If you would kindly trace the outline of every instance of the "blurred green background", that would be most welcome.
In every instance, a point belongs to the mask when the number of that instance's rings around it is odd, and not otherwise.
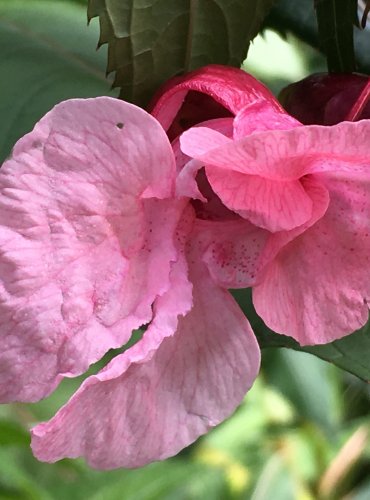
[[[229,499],[272,500],[370,500],[370,390],[367,384],[310,355],[281,349],[268,349],[263,352],[262,372],[241,406],[230,419],[174,458],[136,470],[120,470],[105,472],[91,470],[80,460],[65,460],[53,465],[38,463],[30,453],[28,428],[38,421],[50,418],[79,385],[80,380],[65,380],[53,396],[35,405],[13,404],[0,407],[0,499],[143,500]],[[98,23],[94,19],[90,28],[86,27],[85,0],[79,0],[81,7],[68,2],[0,0],[0,37],[4,51],[0,64],[0,119],[1,154],[5,157],[16,139],[25,132],[55,103],[68,97],[97,95],[111,92],[104,76],[106,53],[104,48],[98,53],[94,52],[98,34]],[[252,45],[244,67],[266,83],[276,93],[285,85],[316,71],[325,69],[324,61],[317,52],[291,36],[284,40],[273,31],[265,31]],[[23,41],[7,50],[5,44],[11,36]],[[32,55],[26,52],[32,46]],[[86,67],[90,76],[86,78]]]

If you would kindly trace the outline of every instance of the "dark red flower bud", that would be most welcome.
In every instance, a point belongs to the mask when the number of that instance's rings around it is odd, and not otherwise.
[[[322,74],[314,74],[283,89],[280,94],[279,99],[286,111],[304,124],[311,124],[332,125],[344,121],[355,121],[366,118],[370,118],[370,76],[358,74]]]

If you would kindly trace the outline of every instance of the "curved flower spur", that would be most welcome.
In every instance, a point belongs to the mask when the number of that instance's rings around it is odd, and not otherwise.
[[[275,331],[294,337],[300,344],[321,344],[343,337],[364,325],[368,318],[368,302],[370,291],[370,147],[365,139],[370,133],[370,119],[357,122],[344,122],[328,127],[312,125],[304,126],[284,111],[271,93],[265,89],[253,102],[243,100],[243,86],[251,85],[259,90],[262,85],[240,70],[216,66],[210,66],[169,83],[155,98],[152,113],[167,129],[171,122],[168,117],[173,117],[175,123],[182,123],[183,112],[190,124],[188,102],[195,98],[201,100],[200,92],[213,100],[234,118],[221,118],[203,123],[209,116],[196,115],[197,125],[180,136],[181,152],[198,161],[197,167],[188,162],[188,177],[195,176],[198,169],[204,166],[207,179],[211,189],[225,206],[269,235],[257,266],[261,271],[259,279],[253,287],[253,302],[258,313],[268,326]],[[221,120],[229,120],[229,131],[220,128]]]

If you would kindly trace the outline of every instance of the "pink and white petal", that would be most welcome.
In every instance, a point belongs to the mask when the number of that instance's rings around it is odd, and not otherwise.
[[[196,91],[208,95],[232,113],[235,114],[247,105],[261,99],[268,101],[273,106],[277,109],[282,109],[279,103],[273,95],[263,84],[247,73],[239,69],[220,65],[209,65],[189,73],[182,77],[177,77],[169,81],[166,85],[162,87],[154,98],[151,105],[151,114],[161,123],[166,131],[173,122],[185,99],[187,92],[191,91]]]
[[[34,455],[41,460],[51,462],[67,457],[84,456],[91,466],[101,469],[109,469],[119,467],[137,467],[153,461],[166,458],[177,453],[232,413],[252,384],[258,372],[260,355],[258,346],[248,322],[228,292],[214,286],[205,268],[193,269],[193,309],[184,317],[180,317],[175,335],[165,338],[155,351],[137,346],[147,352],[146,356],[138,356],[130,350],[118,357],[103,371],[87,380],[67,405],[63,407],[53,419],[34,428],[32,444]],[[141,342],[149,341],[150,327]],[[166,328],[166,322],[161,321],[162,328]]]
[[[178,258],[178,251],[175,247],[175,231],[185,203],[181,201],[140,199],[151,191],[161,197],[172,192],[174,181],[174,161],[169,143],[161,127],[145,112],[125,103],[106,98],[75,101],[59,105],[44,118],[31,133],[17,144],[12,158],[5,163],[0,172],[0,320],[2,337],[0,401],[4,402],[13,400],[36,401],[51,392],[61,376],[81,373],[111,347],[118,347],[126,342],[133,328],[137,328],[152,318],[151,304],[157,296],[163,294],[169,286],[170,263]],[[153,133],[147,145],[140,137],[137,144],[142,150],[143,176],[137,163],[141,156],[134,142],[134,133],[140,135],[140,127]],[[146,160],[158,162],[159,177],[167,175],[166,181],[153,175],[151,188],[146,178]],[[124,147],[112,142],[112,156],[105,156],[117,130],[125,131]],[[107,130],[110,123],[112,131],[104,132],[106,141],[104,152],[98,150],[101,144],[101,127]],[[129,151],[132,144],[132,154],[118,161],[118,156],[125,148]],[[82,143],[68,156],[68,145],[72,146],[77,139]],[[117,128],[115,122],[119,119],[124,123],[123,129]],[[86,131],[80,124],[81,116],[86,120]],[[92,138],[96,126],[97,144]],[[112,111],[112,122],[108,118],[107,111]],[[66,119],[71,118],[67,131]],[[108,107],[104,113],[104,102]]]
[[[312,200],[305,190],[300,180],[281,182],[260,177],[227,170],[220,168],[209,166],[206,170],[207,177],[212,188],[226,206],[257,226],[273,232],[290,230],[303,224],[310,220],[312,215]]]
[[[258,313],[270,328],[293,337],[301,344],[318,344],[330,342],[351,333],[365,324],[368,318],[368,305],[370,295],[370,180],[359,180],[357,174],[344,176],[333,173],[318,176],[330,194],[330,204],[324,216],[298,237],[285,246],[268,268],[263,280],[253,291],[253,300]]]
[[[258,282],[261,271],[266,262],[262,258],[265,253],[265,249],[270,237],[270,232],[259,228],[244,219],[223,221],[197,220],[194,230],[194,239],[197,243],[199,258],[205,262],[214,282],[225,288],[249,288]]]
[[[302,125],[300,122],[282,110],[271,104],[269,101],[261,100],[248,105],[238,112],[234,120],[234,139],[237,140],[254,133],[269,130],[288,130]]]

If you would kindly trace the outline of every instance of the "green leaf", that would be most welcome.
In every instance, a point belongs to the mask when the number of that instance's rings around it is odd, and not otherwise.
[[[253,307],[251,299],[251,293],[249,289],[247,290],[237,290],[231,291],[249,320],[256,335],[261,348],[274,347],[284,347],[313,354],[322,359],[330,362],[342,369],[349,372],[366,381],[370,381],[370,322],[356,332],[341,339],[328,344],[317,346],[308,346],[302,347],[292,338],[272,332],[263,322],[261,318],[257,315]]]
[[[315,0],[319,34],[319,39],[326,55],[329,72],[353,72],[355,69],[355,63],[353,33],[353,25],[357,20],[357,0]]]
[[[14,445],[23,446],[21,445],[28,446],[30,441],[29,433],[19,424],[10,420],[0,419],[0,446]]]
[[[58,102],[73,97],[91,97],[109,93],[110,89],[105,77],[105,53],[95,53],[97,30],[89,30],[86,25],[86,11],[82,6],[66,1],[14,0],[10,1],[0,0],[0,43],[1,47],[0,70],[0,162],[4,159],[17,139],[33,128],[35,122]]]
[[[281,349],[277,350],[267,349],[264,353],[262,365],[267,382],[278,389],[295,407],[299,416],[315,423],[329,435],[336,430],[341,416],[337,396],[339,389],[339,383],[335,376],[338,372],[334,367],[311,355],[301,352],[293,352],[287,349]]]
[[[261,472],[256,484],[255,488],[251,496],[251,500],[293,500],[297,498],[296,485],[296,481],[294,481],[281,454],[275,452],[268,461]]]
[[[121,479],[100,489],[96,494],[91,496],[89,500],[120,500],[123,498],[126,500],[151,500],[199,498],[204,498],[201,496],[193,496],[192,492],[197,490],[210,476],[212,482],[220,478],[219,472],[211,469],[213,468],[186,461],[173,459],[165,462],[151,464],[143,468],[131,471],[123,471]],[[217,487],[222,488],[223,482]]]
[[[99,45],[109,43],[107,72],[115,71],[116,75],[114,85],[121,88],[120,97],[138,104],[145,104],[159,86],[171,77],[210,63],[216,63],[240,66],[246,55],[250,41],[256,35],[265,16],[275,0],[89,0],[88,11],[89,19],[99,16],[100,24],[100,34]]]

